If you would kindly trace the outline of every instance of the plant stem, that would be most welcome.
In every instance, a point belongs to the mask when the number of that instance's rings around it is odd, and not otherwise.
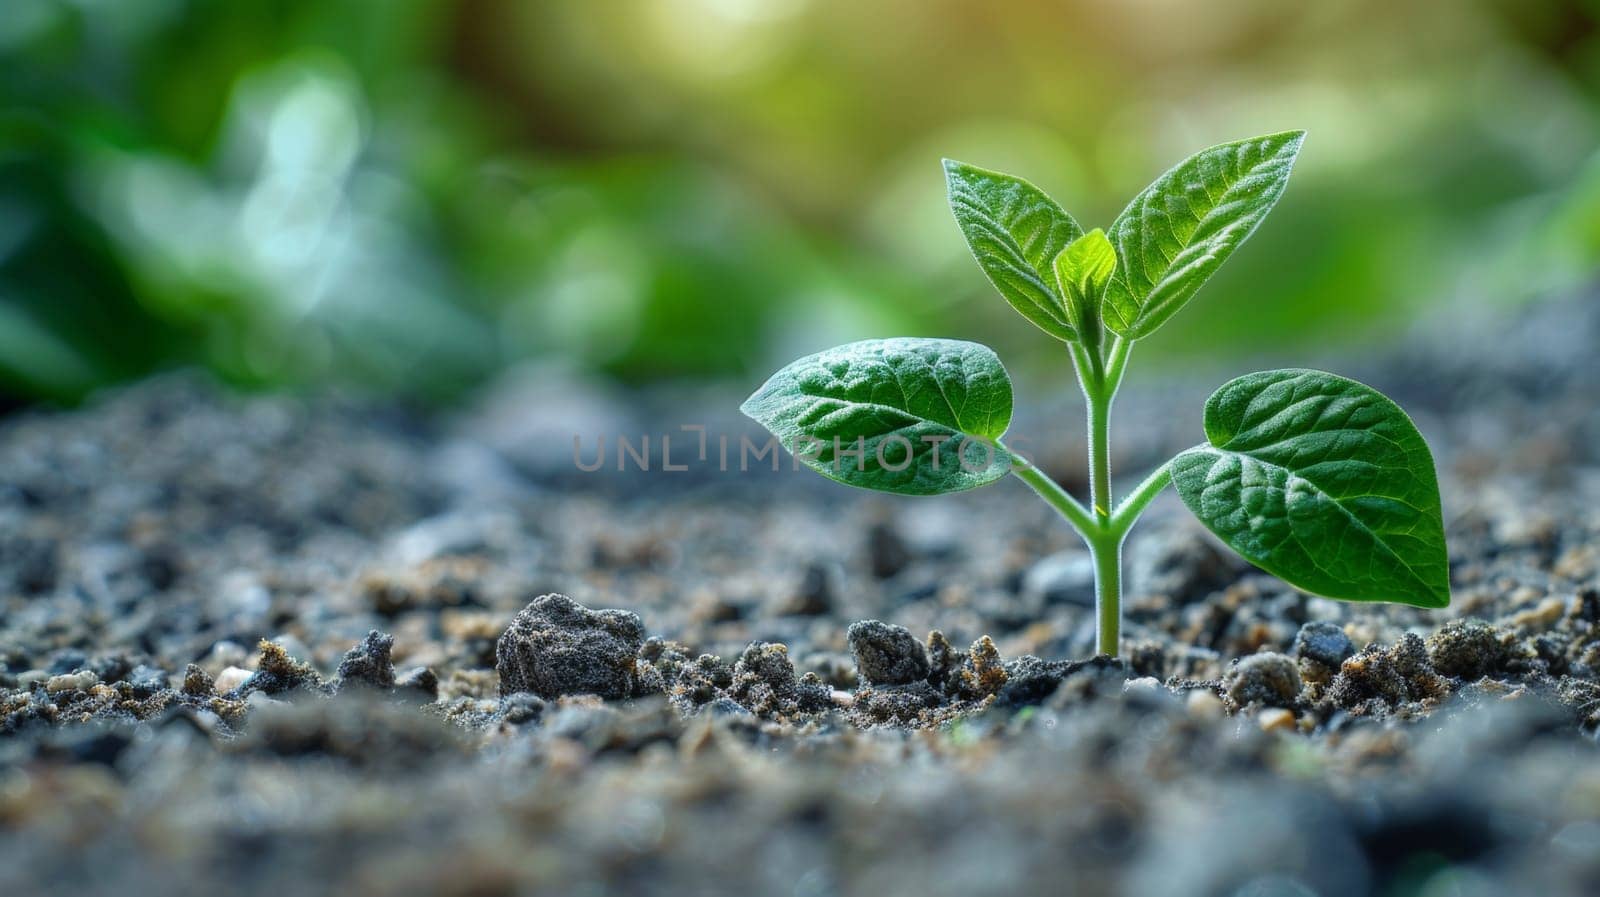
[[[1051,478],[1019,456],[1013,455],[1014,462],[1012,473],[1027,484],[1059,513],[1087,540],[1099,525],[1095,517],[1069,493]]]
[[[1111,528],[1111,491],[1109,453],[1109,417],[1111,398],[1102,385],[1088,394],[1089,466],[1090,482],[1096,529],[1086,541],[1094,561],[1097,626],[1097,654],[1118,655],[1120,640],[1120,562],[1121,538]]]
[[[1087,407],[1089,477],[1097,531],[1086,540],[1095,564],[1095,581],[1097,626],[1097,653],[1114,656],[1119,653],[1121,614],[1121,547],[1124,533],[1116,532],[1112,522],[1112,501],[1110,455],[1110,414],[1126,365],[1132,342],[1119,338],[1113,342],[1104,367],[1096,366],[1089,371],[1081,370]]]
[[[1104,532],[1087,541],[1095,567],[1096,611],[1098,621],[1096,647],[1096,653],[1115,657],[1119,652],[1121,620],[1121,564],[1122,534]]]
[[[1087,405],[1088,443],[1091,507],[1087,508],[1047,475],[1017,455],[1011,471],[1056,509],[1082,537],[1093,559],[1095,571],[1097,630],[1096,652],[1114,657],[1119,653],[1121,621],[1121,551],[1124,540],[1134,521],[1171,480],[1169,464],[1165,464],[1149,475],[1113,513],[1109,446],[1110,412],[1127,365],[1132,342],[1119,337],[1113,342],[1105,358],[1075,343],[1070,347]]]
[[[1096,648],[1098,653],[1117,655],[1120,635],[1120,550],[1127,528],[1118,528],[1111,521],[1087,509],[1062,487],[1036,467],[1014,455],[1012,473],[1028,485],[1068,521],[1084,541],[1094,561],[1098,626]]]
[[[1093,509],[1098,520],[1107,522],[1112,514],[1109,447],[1110,412],[1124,374],[1132,342],[1118,337],[1113,342],[1108,355],[1103,363],[1097,354],[1092,354],[1077,346],[1073,347],[1074,359],[1087,407],[1089,475]]]
[[[1105,380],[1109,387],[1110,392],[1113,397],[1122,382],[1133,341],[1117,337],[1114,341],[1107,360]]]
[[[1154,471],[1125,498],[1112,515],[1111,524],[1112,530],[1124,536],[1153,499],[1171,483],[1170,462],[1166,462]]]
[[[1097,388],[1088,397],[1088,410],[1087,415],[1089,476],[1093,510],[1096,520],[1103,526],[1109,522],[1112,509],[1109,454],[1109,421],[1112,398]]]

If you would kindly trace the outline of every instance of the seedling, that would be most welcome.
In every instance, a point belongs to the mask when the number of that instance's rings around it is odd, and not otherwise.
[[[797,360],[779,371],[741,406],[744,413],[768,428],[806,465],[844,484],[893,493],[928,496],[972,489],[1014,474],[1047,501],[1082,537],[1095,562],[1099,652],[1115,656],[1120,642],[1121,546],[1137,518],[1169,483],[1203,524],[1247,561],[1307,592],[1349,601],[1389,601],[1437,609],[1449,604],[1448,568],[1437,481],[1430,450],[1412,422],[1394,402],[1362,383],[1311,369],[1249,373],[1221,386],[1203,408],[1206,441],[1179,454],[1148,475],[1118,506],[1113,504],[1109,448],[1110,412],[1134,344],[1164,325],[1251,234],[1282,195],[1305,132],[1294,131],[1214,146],[1180,163],[1138,194],[1107,230],[1085,231],[1039,188],[1019,178],[945,160],[950,206],[974,256],[1003,298],[1037,327],[1066,344],[1087,404],[1090,500],[1087,506],[1003,442],[1012,414],[1012,382],[994,351],[976,343],[943,339],[890,339],[855,342]]]

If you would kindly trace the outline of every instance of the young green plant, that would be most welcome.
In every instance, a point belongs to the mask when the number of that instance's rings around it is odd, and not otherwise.
[[[1004,442],[1014,402],[1009,376],[992,349],[957,340],[904,338],[856,342],[802,358],[779,371],[741,406],[817,472],[848,485],[913,496],[969,490],[1014,474],[1048,502],[1081,536],[1094,560],[1099,652],[1115,656],[1120,646],[1122,545],[1136,519],[1169,483],[1201,522],[1244,559],[1304,591],[1342,600],[1399,602],[1427,608],[1445,607],[1450,596],[1440,500],[1431,452],[1413,423],[1394,402],[1362,383],[1315,370],[1277,370],[1247,374],[1222,385],[1204,405],[1204,442],[1176,455],[1114,505],[1109,445],[1111,411],[1134,344],[1166,323],[1255,229],[1282,195],[1305,133],[1293,131],[1215,146],[1186,159],[1140,192],[1107,230],[1085,231],[1041,190],[1019,178],[946,160],[949,204],[976,260],[1003,298],[1037,327],[1066,345],[1087,405],[1089,502],[1084,504]]]

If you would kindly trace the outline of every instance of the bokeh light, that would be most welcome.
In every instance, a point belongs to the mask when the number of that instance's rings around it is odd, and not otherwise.
[[[1021,361],[1050,352],[975,274],[944,205],[938,160],[947,155],[1034,179],[1086,223],[1108,224],[1125,199],[1170,163],[1210,143],[1298,126],[1311,133],[1291,190],[1267,228],[1157,341],[1164,357],[1268,351],[1284,343],[1363,344],[1439,305],[1530,301],[1591,280],[1600,251],[1600,31],[1588,0],[1278,3],[1267,0],[969,3],[952,0],[668,0],[644,4],[402,0],[393,3],[11,0],[0,24],[0,387],[17,400],[79,398],[93,388],[175,365],[202,365],[243,386],[338,384],[445,399],[520,361],[555,362],[623,381],[752,377],[800,351],[889,332],[979,337]]]

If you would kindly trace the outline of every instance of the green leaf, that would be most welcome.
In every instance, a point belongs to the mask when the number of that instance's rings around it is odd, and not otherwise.
[[[1009,425],[1013,406],[1010,377],[993,351],[979,344],[956,340],[899,338],[852,343],[799,359],[777,372],[741,406],[741,411],[767,428],[796,458],[823,475],[848,485],[900,494],[929,495],[962,491],[991,483],[1010,471],[1010,455],[997,443]]]
[[[1100,331],[1100,306],[1104,291],[1116,267],[1116,251],[1101,229],[1096,228],[1074,241],[1055,258],[1054,269],[1057,283],[1065,302],[1068,322],[1086,342],[1097,342]]]
[[[1415,426],[1396,404],[1368,386],[1335,375],[1309,370],[1281,370],[1250,374],[1229,382],[1212,395],[1205,407],[1204,424],[1209,443],[1184,452],[1172,461],[1172,478],[1183,501],[1208,528],[1247,560],[1304,591],[1342,600],[1396,602],[1431,608],[1446,607],[1450,594],[1440,499],[1431,452]]]
[[[1111,226],[1110,239],[1117,248],[1119,271],[1102,311],[1109,329],[1127,338],[1145,337],[1165,323],[1251,234],[1281,196],[1304,137],[1304,131],[1293,131],[1215,146],[1195,154],[1167,172],[1137,195]]]
[[[1059,294],[1055,291],[1051,267],[1058,254],[1083,233],[1078,224],[1041,190],[1024,180],[946,159],[944,163],[950,206],[976,260],[1003,297],[1026,318],[1048,334],[1067,341],[1077,338]]]

